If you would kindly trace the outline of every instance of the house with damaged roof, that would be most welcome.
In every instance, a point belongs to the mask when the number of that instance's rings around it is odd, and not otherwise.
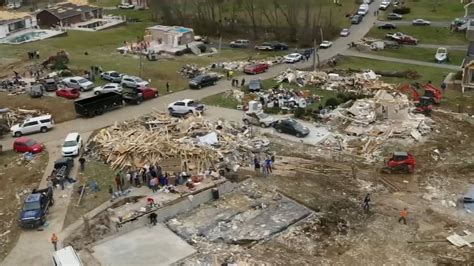
[[[470,43],[467,50],[466,55],[463,60],[461,67],[462,67],[462,80],[461,84],[463,94],[465,90],[474,89],[474,42],[470,42]]]
[[[75,24],[83,23],[91,20],[98,19],[102,18],[103,14],[103,9],[100,7],[91,6],[87,5],[79,5],[72,3],[63,3],[43,10],[39,12],[36,16],[39,26],[44,27],[70,27]]]

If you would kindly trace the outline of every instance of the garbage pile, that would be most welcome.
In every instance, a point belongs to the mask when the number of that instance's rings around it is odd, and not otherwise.
[[[13,109],[7,108],[0,108],[0,124],[4,124],[8,126],[8,130],[11,126],[22,122],[26,119],[32,117],[40,116],[46,114],[39,110],[30,110],[17,108]]]
[[[288,69],[276,77],[275,80],[280,83],[296,84],[301,87],[308,86],[314,86],[319,87],[322,89],[331,90],[335,90],[343,92],[354,92],[358,94],[369,95],[373,95],[375,91],[382,89],[391,91],[395,90],[395,86],[384,82],[380,80],[377,74],[370,70],[359,73],[354,73],[342,75],[337,73],[329,73],[322,71],[301,71],[292,69]]]
[[[198,67],[197,65],[193,64],[186,64],[185,66],[184,64],[178,72],[179,73],[183,76],[189,79],[191,79],[202,74],[206,73],[208,70],[207,68],[203,67]]]
[[[263,107],[268,108],[278,108],[282,110],[290,110],[297,107],[304,108],[316,102],[321,101],[322,97],[318,95],[312,93],[308,90],[295,91],[294,89],[288,88],[284,88],[280,85],[279,87],[255,93],[257,100],[261,103]]]
[[[29,88],[31,84],[35,82],[35,78],[24,78],[20,76],[19,76],[8,79],[7,79],[0,81],[0,91],[2,92],[6,92],[10,93],[7,95],[18,95],[27,93]]]
[[[227,70],[239,71],[243,71],[244,67],[249,64],[260,63],[269,65],[271,68],[271,66],[283,63],[283,57],[279,56],[274,56],[276,57],[270,57],[265,59],[257,60],[245,60],[233,61],[223,62],[212,64],[208,67],[213,68]]]
[[[185,119],[172,118],[168,114],[157,112],[131,121],[113,125],[100,131],[89,144],[90,148],[102,159],[115,169],[134,169],[141,168],[145,165],[159,163],[168,159],[181,159],[181,171],[193,173],[200,173],[210,168],[223,168],[237,170],[240,165],[248,165],[253,157],[253,153],[263,151],[269,143],[266,139],[252,136],[249,130],[221,120],[216,122],[193,116]]]
[[[421,114],[414,114],[412,111],[413,107],[406,95],[395,92],[391,93],[384,90],[380,90],[375,94],[374,98],[357,100],[348,106],[340,106],[331,113],[331,124],[341,129],[338,133],[333,134],[322,143],[326,146],[348,151],[364,157],[369,160],[374,159],[377,153],[389,140],[401,140],[406,144],[412,141],[422,141],[423,136],[428,135],[433,129],[434,125],[434,121],[427,117]]]

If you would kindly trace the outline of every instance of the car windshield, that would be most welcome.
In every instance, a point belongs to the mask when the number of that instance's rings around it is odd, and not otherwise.
[[[188,106],[197,106],[198,104],[198,103],[193,101],[189,101],[188,104]]]
[[[261,119],[265,119],[271,116],[265,113],[261,113],[257,115],[259,116],[258,117]]]
[[[139,78],[136,78],[135,77],[134,82],[139,83],[139,82],[143,82],[143,80]]]
[[[25,203],[23,207],[23,211],[31,211],[41,209],[40,203],[38,202],[27,202],[29,203]]]
[[[73,147],[77,145],[76,141],[66,141],[63,146],[64,147]]]
[[[294,129],[299,130],[300,130],[300,131],[304,129],[304,127],[299,123],[295,121],[291,121],[288,123],[292,125]]]
[[[86,79],[79,79],[78,82],[81,83],[86,83],[89,81]]]
[[[36,141],[35,141],[31,139],[29,140],[25,143],[26,145],[26,146],[30,147],[36,144]]]

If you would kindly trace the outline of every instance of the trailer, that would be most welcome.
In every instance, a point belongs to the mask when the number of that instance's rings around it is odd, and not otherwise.
[[[123,105],[122,95],[118,93],[114,92],[109,92],[107,93],[100,94],[88,98],[77,100],[74,103],[75,109],[77,114],[82,116],[89,117],[93,117],[97,115],[100,115],[107,111],[117,108],[122,107]]]

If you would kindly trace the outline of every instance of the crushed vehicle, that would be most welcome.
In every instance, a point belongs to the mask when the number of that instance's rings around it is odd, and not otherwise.
[[[50,206],[54,205],[53,190],[52,186],[44,189],[34,189],[31,194],[28,195],[24,201],[20,214],[19,222],[21,227],[26,228],[34,228],[45,224],[46,220],[46,216],[48,212]]]
[[[270,115],[263,112],[244,112],[242,120],[245,124],[250,125],[256,125],[264,128],[272,126],[275,122],[275,119],[271,116]]]

